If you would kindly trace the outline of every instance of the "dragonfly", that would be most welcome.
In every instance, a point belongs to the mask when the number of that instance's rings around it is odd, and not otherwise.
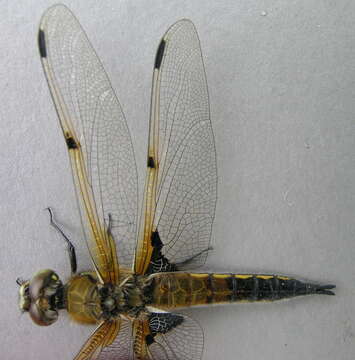
[[[201,360],[204,345],[203,332],[199,324],[187,315],[181,315],[177,311],[182,308],[249,301],[271,301],[311,294],[333,295],[334,286],[305,282],[288,276],[256,274],[210,273],[196,271],[205,263],[209,250],[217,196],[217,173],[215,144],[210,115],[208,89],[199,39],[194,24],[186,19],[179,20],[169,28],[159,43],[154,63],[145,186],[140,216],[138,212],[138,193],[137,170],[131,138],[123,112],[103,66],[78,21],[65,5],[55,5],[45,12],[40,23],[38,35],[39,54],[67,147],[86,241],[93,265],[90,271],[78,272],[74,245],[57,224],[50,209],[51,223],[63,236],[68,245],[72,275],[63,283],[55,271],[47,269],[39,271],[29,280],[19,280],[19,306],[37,325],[48,326],[56,322],[61,310],[66,310],[72,320],[81,324],[97,324],[96,328],[77,354],[74,360]]]

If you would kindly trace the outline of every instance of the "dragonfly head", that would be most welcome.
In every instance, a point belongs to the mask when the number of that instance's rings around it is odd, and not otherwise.
[[[63,307],[63,285],[59,277],[54,271],[46,269],[47,270],[42,270],[36,273],[30,281],[17,281],[20,286],[19,293],[19,307],[22,312],[28,312],[33,321],[37,324],[43,326],[47,326],[52,324],[58,319],[58,310]]]

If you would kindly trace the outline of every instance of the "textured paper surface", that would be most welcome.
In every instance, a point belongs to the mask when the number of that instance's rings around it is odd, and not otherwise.
[[[102,60],[123,107],[133,139],[140,179],[141,190],[145,160],[153,58],[160,38],[172,22],[184,17],[189,18],[195,23],[201,39],[210,93],[212,118],[217,148],[219,181],[218,202],[213,234],[214,250],[207,261],[209,269],[242,272],[281,273],[338,285],[336,297],[308,297],[280,303],[230,306],[186,311],[202,324],[205,334],[205,351],[203,359],[270,359],[297,360],[302,359],[353,360],[355,352],[355,225],[354,221],[355,201],[355,34],[355,3],[347,1],[190,1],[86,1],[66,1],[79,19]],[[79,267],[83,271],[91,266],[82,236],[66,150],[41,66],[36,43],[36,33],[41,14],[53,1],[23,2],[0,1],[1,21],[0,87],[2,96],[0,111],[1,143],[0,159],[1,189],[0,220],[2,233],[0,259],[2,289],[0,293],[1,316],[0,337],[1,358],[8,360],[34,359],[39,360],[72,359],[92,329],[70,323],[64,314],[51,328],[41,328],[33,325],[27,315],[20,316],[17,307],[17,276],[28,278],[41,268],[54,268],[64,280],[70,273],[64,243],[50,226],[45,207],[52,206],[58,219],[77,247]]]

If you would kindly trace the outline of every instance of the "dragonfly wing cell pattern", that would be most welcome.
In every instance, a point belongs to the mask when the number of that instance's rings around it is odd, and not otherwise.
[[[72,13],[64,5],[57,5],[47,10],[41,20],[38,40],[41,58],[50,89],[69,151],[83,226],[91,256],[97,269],[104,280],[117,281],[117,259],[121,266],[132,267],[137,231],[137,171],[130,134],[119,102],[101,63],[81,26]]]
[[[187,316],[175,313],[178,309],[197,306],[238,302],[271,301],[311,294],[333,295],[333,285],[323,285],[304,282],[290,277],[271,274],[243,274],[190,272],[205,263],[210,245],[217,195],[217,172],[215,142],[210,118],[209,97],[199,38],[192,22],[184,18],[171,26],[160,41],[154,62],[145,185],[140,215],[138,209],[137,170],[131,138],[123,112],[105,71],[80,24],[68,8],[63,5],[55,5],[46,11],[40,22],[38,41],[40,57],[68,150],[84,234],[94,269],[76,274],[76,266],[72,266],[72,275],[64,284],[54,271],[48,269],[37,272],[30,280],[19,281],[20,309],[27,312],[36,324],[46,326],[53,324],[58,318],[59,310],[66,310],[72,320],[82,324],[96,324],[97,328],[81,348],[73,360],[200,360],[203,352],[203,331],[197,322]],[[72,265],[77,263],[73,245],[53,220],[51,211],[51,223],[65,238],[71,247],[70,257]]]

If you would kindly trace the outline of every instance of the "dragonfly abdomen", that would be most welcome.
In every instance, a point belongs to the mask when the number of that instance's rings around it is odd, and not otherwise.
[[[239,274],[235,274],[226,279],[228,286],[231,291],[231,297],[230,301],[234,302],[237,301],[272,301],[304,295],[313,294],[334,294],[329,289],[333,288],[332,284],[323,286],[309,283],[285,276],[273,275],[261,275],[251,274],[245,275]]]
[[[284,276],[270,275],[244,274],[193,273],[181,273],[162,273],[153,275],[151,304],[164,309],[170,309],[202,305],[219,304],[234,302],[273,301],[302,295],[315,294],[334,294],[329,290],[334,287],[331,285],[322,286],[303,282],[299,280]]]

